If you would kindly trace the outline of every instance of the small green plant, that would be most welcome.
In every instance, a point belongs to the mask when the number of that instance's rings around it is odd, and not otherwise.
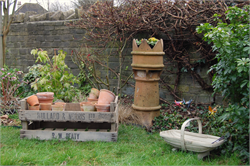
[[[19,97],[24,98],[30,96],[37,93],[37,90],[33,90],[35,89],[31,88],[31,85],[30,84],[35,81],[41,77],[40,70],[40,69],[42,66],[41,64],[37,64],[38,65],[29,66],[29,68],[28,66],[29,72],[24,75],[23,80],[24,81],[28,83],[26,84],[21,84],[23,85],[19,87],[20,92],[21,91],[23,91],[23,94]]]
[[[146,39],[142,39],[140,40],[136,39],[136,44],[139,46],[141,44],[142,40],[146,40],[149,45],[154,46],[159,40],[154,37],[149,38],[148,40]]]
[[[48,51],[44,51],[40,49],[34,49],[30,52],[36,57],[37,56],[36,62],[40,62],[45,64],[37,66],[36,70],[38,70],[41,76],[37,75],[40,78],[36,78],[31,84],[31,88],[32,87],[34,91],[45,92],[54,92],[54,100],[59,99],[63,100],[66,102],[70,102],[75,95],[80,95],[80,90],[75,87],[74,88],[74,84],[78,84],[79,82],[77,78],[70,72],[70,68],[65,64],[64,60],[66,56],[66,52],[62,50],[59,51],[58,55],[55,54],[52,58],[51,60],[46,52]],[[36,67],[31,67],[34,69]]]
[[[1,69],[0,74],[1,93],[0,94],[0,114],[11,114],[15,113],[19,106],[17,97],[18,98],[20,94],[20,92],[18,89],[23,81],[20,82],[18,76],[22,74],[23,72],[15,68],[10,68],[7,66],[3,66],[5,67]]]

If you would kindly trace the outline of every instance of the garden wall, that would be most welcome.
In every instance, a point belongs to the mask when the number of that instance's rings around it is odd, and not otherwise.
[[[34,56],[30,54],[30,51],[35,48],[41,48],[47,51],[52,56],[54,52],[54,49],[62,49],[68,53],[66,57],[66,63],[71,69],[76,76],[79,72],[78,67],[72,62],[70,54],[72,49],[79,49],[84,42],[82,39],[84,35],[84,30],[66,26],[67,20],[59,20],[55,21],[45,20],[46,21],[26,22],[19,22],[11,25],[10,32],[7,38],[7,47],[6,64],[11,67],[15,67],[20,69],[27,73],[28,71],[27,67],[32,66],[35,62]],[[212,92],[205,91],[189,73],[183,72],[180,78],[178,89],[180,90],[179,96],[180,96],[186,100],[193,99],[197,103],[208,103],[213,101]],[[170,69],[174,71],[178,67],[165,61],[165,68],[161,76],[170,87],[174,87],[176,75],[165,72]],[[128,75],[132,73],[131,62],[132,64],[132,57],[131,53],[132,49],[130,47],[125,50],[124,67],[123,74]],[[118,72],[119,64],[118,55],[111,53],[111,54],[107,51],[106,55],[109,55],[109,66],[116,69]],[[160,97],[165,100],[173,102],[174,98],[166,88],[166,87],[160,84]],[[211,82],[207,74],[208,67],[204,64],[194,70],[210,84]],[[123,93],[130,95],[134,94],[134,87],[127,85],[123,89]],[[114,75],[110,74],[111,84],[113,86],[117,86],[117,81]],[[100,75],[105,77],[106,71],[100,66],[97,72]],[[214,102],[221,103],[221,97],[216,97]],[[129,83],[134,85],[135,80],[131,79]],[[191,47],[189,52],[195,52]],[[92,48],[96,50],[100,48]]]

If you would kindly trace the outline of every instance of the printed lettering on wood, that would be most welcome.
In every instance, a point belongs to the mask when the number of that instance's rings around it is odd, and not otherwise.
[[[21,120],[36,120],[41,121],[39,120],[48,121],[87,121],[85,122],[92,121],[96,121],[111,122],[115,122],[114,113],[110,113],[96,112],[95,113],[89,112],[71,111],[64,111],[60,112],[56,111],[22,111],[21,115],[20,113],[19,115]]]

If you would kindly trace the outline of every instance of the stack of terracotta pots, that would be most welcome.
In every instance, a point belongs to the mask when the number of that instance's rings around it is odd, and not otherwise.
[[[52,109],[52,105],[54,97],[54,93],[52,92],[42,92],[40,93],[35,94],[37,95],[33,95],[27,98],[27,102],[29,105],[29,110],[42,110],[51,111]]]
[[[110,112],[110,103],[114,101],[115,97],[115,94],[112,92],[106,89],[102,89],[101,88],[100,93],[98,100],[98,102],[99,103],[95,104],[95,106],[98,112]]]
[[[40,108],[39,102],[37,96],[35,95],[31,95],[33,96],[28,97],[27,100],[26,100],[29,105],[29,108],[27,109],[32,110],[39,110]]]
[[[109,112],[110,110],[110,103],[114,101],[115,97],[115,94],[112,92],[106,89],[102,89],[99,91],[98,89],[92,88],[88,98],[88,102],[82,102],[80,103],[81,107],[81,110],[84,111],[91,112],[89,111],[105,112]]]

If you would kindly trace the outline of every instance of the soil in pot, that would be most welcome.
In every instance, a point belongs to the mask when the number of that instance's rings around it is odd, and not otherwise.
[[[33,96],[28,97],[26,101],[27,101],[27,103],[31,106],[35,106],[39,105],[39,101],[36,95],[31,95]]]
[[[95,106],[97,110],[97,112],[110,112],[110,104],[95,104]]]
[[[40,109],[42,110],[51,111],[51,108],[52,104],[50,103],[40,103]]]
[[[115,94],[112,92],[106,89],[102,89],[101,88],[100,93],[98,100],[98,104],[109,104],[114,101],[115,97]]]

